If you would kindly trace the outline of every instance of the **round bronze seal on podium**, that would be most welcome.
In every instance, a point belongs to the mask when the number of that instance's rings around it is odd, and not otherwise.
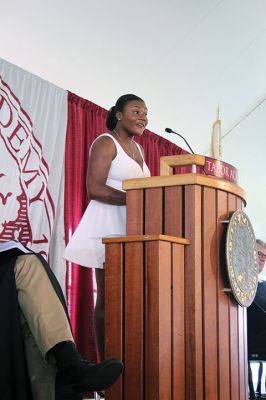
[[[247,215],[241,210],[235,211],[230,219],[227,230],[226,239],[226,255],[227,269],[230,285],[235,298],[241,306],[248,307],[253,301],[256,294],[258,282],[257,257],[256,246],[256,240],[253,228]]]

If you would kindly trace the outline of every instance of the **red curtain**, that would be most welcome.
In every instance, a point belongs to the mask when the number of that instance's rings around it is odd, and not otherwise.
[[[93,140],[100,134],[107,131],[105,123],[107,111],[93,103],[69,92],[68,97],[68,116],[65,157],[65,235],[67,243],[79,222],[89,200],[86,191],[86,174],[88,161],[89,149]],[[82,267],[68,263],[67,268],[66,285],[67,299],[74,336],[79,350],[88,360],[96,361],[96,351],[93,327],[93,282],[92,269]],[[159,175],[159,164],[160,156],[187,153],[174,144],[163,138],[147,130],[138,140],[144,148],[146,160],[152,175]]]

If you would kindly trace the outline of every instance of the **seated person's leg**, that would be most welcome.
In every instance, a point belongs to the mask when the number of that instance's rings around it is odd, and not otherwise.
[[[18,257],[15,267],[15,274],[19,305],[23,313],[41,353],[44,357],[50,349],[58,343],[64,341],[74,341],[69,323],[64,310],[63,306],[59,300],[41,263],[35,255],[30,254]]]
[[[61,391],[63,396],[62,388],[71,386],[74,390],[81,391],[91,391],[104,390],[114,383],[121,374],[123,367],[120,361],[112,359],[96,365],[82,359],[76,350],[68,319],[62,304],[57,295],[40,260],[34,255],[24,255],[17,258],[15,269],[15,273],[19,304],[39,349],[43,357],[45,358],[52,353],[55,358],[57,368],[56,381],[56,391]]]
[[[46,361],[38,348],[31,332],[28,325],[22,312],[21,313],[21,321],[25,351],[26,358],[29,376],[33,398],[35,400],[55,400],[55,383],[56,369],[55,362],[54,358],[50,357],[47,363]]]

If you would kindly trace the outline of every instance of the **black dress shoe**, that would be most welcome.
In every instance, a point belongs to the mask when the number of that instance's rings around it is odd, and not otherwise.
[[[71,386],[74,392],[82,393],[88,391],[101,391],[105,390],[113,384],[120,376],[123,370],[123,365],[118,359],[110,359],[98,364],[93,364],[81,358],[77,358],[68,365],[58,369],[56,376],[55,388],[57,393],[63,390],[67,387]]]

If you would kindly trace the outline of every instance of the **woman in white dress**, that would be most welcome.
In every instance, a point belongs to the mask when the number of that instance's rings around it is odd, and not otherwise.
[[[91,200],[78,226],[64,252],[64,258],[82,266],[96,268],[97,298],[94,314],[94,324],[99,355],[102,361],[104,357],[104,273],[105,249],[101,238],[109,236],[121,236],[126,234],[126,194],[122,189],[122,181],[126,179],[151,176],[145,161],[142,147],[134,141],[134,136],[141,136],[148,123],[147,112],[147,107],[142,99],[132,94],[120,96],[116,103],[109,111],[107,116],[106,125],[110,132],[103,134],[96,138],[91,147],[87,176],[87,191]]]

